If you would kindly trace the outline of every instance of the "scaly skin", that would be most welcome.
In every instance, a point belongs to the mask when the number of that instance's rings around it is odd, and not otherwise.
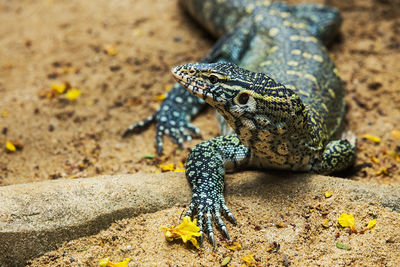
[[[337,32],[341,22],[340,14],[334,9],[313,4],[306,4],[295,6],[256,0],[181,0],[182,6],[211,33],[220,38],[202,62],[187,64],[173,68],[173,75],[182,86],[176,85],[160,108],[151,119],[157,121],[157,148],[161,152],[163,133],[168,133],[180,146],[187,137],[186,130],[195,129],[189,124],[190,119],[202,106],[204,101],[217,109],[235,133],[226,136],[214,138],[195,146],[189,156],[186,168],[186,175],[193,188],[193,198],[186,215],[194,216],[196,212],[201,232],[204,225],[213,245],[214,241],[212,218],[225,235],[229,238],[225,225],[221,217],[221,211],[234,221],[233,215],[226,206],[223,196],[224,173],[242,167],[255,167],[267,169],[284,169],[327,174],[342,170],[353,164],[355,157],[355,144],[345,140],[333,140],[335,134],[339,131],[344,113],[344,88],[334,64],[328,55],[325,46]],[[166,116],[173,109],[179,116]],[[188,95],[183,88],[193,94]]]

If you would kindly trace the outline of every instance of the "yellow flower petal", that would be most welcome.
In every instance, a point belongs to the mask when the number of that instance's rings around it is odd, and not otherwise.
[[[104,50],[108,55],[112,56],[116,55],[118,51],[116,45],[108,44],[110,45],[106,45],[104,46]]]
[[[166,97],[166,95],[164,94],[162,94],[157,96],[156,95],[155,100],[159,101],[163,101]]]
[[[396,139],[400,139],[400,130],[394,129],[393,131],[392,129],[391,136],[392,136],[396,138]]]
[[[16,146],[15,148],[14,144],[9,141],[7,141],[5,145],[6,150],[10,152],[12,152],[16,151]]]
[[[174,239],[182,239],[183,242],[186,243],[189,241],[197,248],[199,248],[199,246],[196,238],[194,237],[201,236],[200,231],[199,233],[200,229],[197,225],[197,221],[195,218],[192,222],[190,217],[183,217],[183,222],[179,225],[175,227],[171,228],[166,227],[162,227],[163,230],[167,241],[171,241]]]
[[[374,229],[376,225],[376,219],[372,219],[374,220],[370,220],[367,227],[369,229],[372,231],[374,231]]]
[[[361,137],[369,140],[376,143],[380,143],[381,139],[382,138],[369,134],[365,134],[361,136]]]
[[[251,266],[254,265],[255,261],[256,262],[254,258],[254,255],[256,254],[249,254],[240,259],[243,261],[244,261],[247,266]]]
[[[386,154],[386,155],[390,156],[395,160],[399,162],[400,162],[400,153],[398,153],[392,150],[389,150],[385,152]]]
[[[174,164],[172,163],[168,164],[161,164],[160,167],[163,172],[174,171],[175,169]]]
[[[324,195],[326,198],[330,198],[332,195],[332,193],[330,192],[325,192]]]
[[[51,89],[57,93],[59,94],[63,94],[67,88],[67,84],[66,83],[56,84],[58,83],[54,83],[51,85]]]
[[[67,91],[66,96],[70,101],[73,101],[77,99],[81,94],[81,90],[74,88],[72,88]]]
[[[352,229],[356,228],[355,227],[355,223],[354,216],[355,215],[351,214],[342,213],[338,219],[338,223],[343,227],[348,227]]]
[[[324,228],[328,228],[329,226],[329,219],[325,219],[322,224],[322,225]]]
[[[383,167],[377,171],[376,174],[377,175],[382,175],[382,174],[386,175],[388,172],[387,168],[385,167]]]
[[[377,164],[381,163],[380,162],[380,160],[374,156],[372,156],[371,159],[371,161]]]
[[[127,267],[130,260],[130,258],[125,258],[125,260],[121,262],[116,263],[110,266],[113,267]]]
[[[116,263],[110,262],[109,258],[105,258],[100,260],[99,265],[101,267],[127,267],[130,260],[130,258],[126,258],[124,261]]]
[[[241,249],[241,244],[238,242],[233,242],[232,245],[226,247],[229,249],[233,251],[236,251]]]
[[[172,90],[173,86],[172,84],[168,84],[167,86],[166,84],[164,88],[166,92],[168,92]]]
[[[110,258],[102,258],[104,259],[100,259],[99,264],[100,267],[107,267],[108,264],[110,260],[108,259]]]

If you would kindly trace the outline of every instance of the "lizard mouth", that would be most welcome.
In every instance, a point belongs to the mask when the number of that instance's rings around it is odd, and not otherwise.
[[[191,93],[196,96],[205,100],[211,99],[215,99],[215,95],[210,91],[210,86],[209,88],[208,84],[201,80],[201,78],[197,76],[192,74],[190,71],[186,69],[181,66],[177,66],[172,69],[172,73],[175,79],[186,89]]]

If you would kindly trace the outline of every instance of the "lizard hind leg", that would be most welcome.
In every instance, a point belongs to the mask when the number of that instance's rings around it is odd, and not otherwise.
[[[312,171],[316,173],[324,174],[328,174],[338,172],[346,169],[354,164],[356,157],[356,153],[355,138],[349,138],[350,140],[347,139],[330,141],[327,145],[322,155],[322,159],[312,166]]]

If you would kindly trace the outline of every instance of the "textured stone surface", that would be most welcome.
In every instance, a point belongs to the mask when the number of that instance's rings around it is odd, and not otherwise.
[[[54,249],[60,244],[65,241],[96,233],[106,228],[114,221],[122,218],[134,216],[143,213],[153,212],[178,204],[188,204],[190,199],[190,190],[183,173],[167,173],[163,174],[145,174],[106,176],[92,178],[69,180],[60,180],[0,187],[0,265],[10,266],[21,265],[28,259],[38,256],[47,251]],[[371,185],[344,179],[316,175],[275,172],[269,174],[258,172],[245,172],[227,176],[227,193],[232,199],[237,195],[248,195],[251,191],[249,197],[260,194],[268,199],[291,198],[308,198],[321,195],[321,192],[330,191],[337,195],[347,195],[352,201],[348,204],[355,206],[362,203],[386,207],[395,212],[400,212],[400,187]],[[272,205],[271,209],[278,208]]]
[[[188,203],[190,196],[190,190],[183,174],[177,175],[172,174],[156,175],[148,174],[105,176],[82,179],[59,180],[0,187],[0,266],[7,265],[13,266],[23,264],[26,260],[50,250],[65,241],[96,233],[106,228],[115,220],[134,216],[142,213],[153,212],[181,203]]]

